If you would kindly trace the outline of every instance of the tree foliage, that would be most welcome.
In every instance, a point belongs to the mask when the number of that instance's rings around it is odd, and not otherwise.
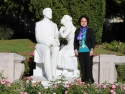
[[[53,19],[52,19],[56,24],[57,22],[58,27],[60,27],[60,19],[61,19],[63,15],[67,14],[71,16],[73,18],[73,22],[76,27],[80,27],[78,25],[78,18],[83,14],[88,16],[90,20],[89,27],[93,28],[96,36],[96,42],[99,43],[101,42],[102,30],[103,19],[105,16],[105,5],[106,1],[104,0],[70,0],[2,0],[4,1],[0,1],[0,6],[1,4],[0,10],[0,14],[18,14],[18,16],[22,17],[24,14],[27,15],[28,18],[35,22],[41,20],[43,18],[42,11],[44,8],[48,7],[52,8],[53,12]]]

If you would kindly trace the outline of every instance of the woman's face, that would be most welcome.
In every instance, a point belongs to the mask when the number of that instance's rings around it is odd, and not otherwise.
[[[81,21],[81,23],[80,23],[82,27],[88,26],[87,25],[87,19],[86,18],[82,18]]]

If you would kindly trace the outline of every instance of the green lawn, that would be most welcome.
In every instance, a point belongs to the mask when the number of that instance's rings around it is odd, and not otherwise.
[[[96,45],[94,52],[96,54],[110,54],[122,56],[125,55],[125,54],[123,54],[119,52],[111,51],[104,49],[103,49],[102,45],[98,45],[100,46]]]
[[[24,52],[28,52],[29,53],[34,51],[36,43],[33,43],[31,40],[27,39],[16,39],[12,40],[0,40],[0,52],[16,52],[22,55],[23,55]]]
[[[31,40],[27,39],[15,39],[11,40],[0,40],[0,52],[16,52],[22,55],[23,55],[24,52],[28,52],[29,53],[34,51],[36,43],[33,43]],[[96,55],[99,54],[112,54],[121,55],[125,55],[125,54],[119,53],[120,52],[115,52],[103,49],[102,45],[96,45],[96,47],[94,51],[94,52]]]

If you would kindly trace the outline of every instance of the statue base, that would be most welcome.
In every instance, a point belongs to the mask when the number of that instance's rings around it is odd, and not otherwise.
[[[41,80],[41,84],[46,88],[51,85],[50,82],[51,81],[56,81],[54,80],[61,79],[61,77],[57,77],[56,79],[54,77],[52,80],[48,81],[45,76],[33,76],[32,84],[33,83],[37,82],[35,81],[40,82]],[[67,84],[68,82],[72,82],[77,78],[79,77],[70,78],[72,77],[68,76],[64,78],[65,82],[63,83]]]

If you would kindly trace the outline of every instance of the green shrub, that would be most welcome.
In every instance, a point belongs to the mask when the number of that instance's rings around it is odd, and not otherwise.
[[[108,83],[104,83],[100,84],[96,83],[90,84],[82,82],[81,81],[79,78],[77,78],[73,81],[72,82],[68,82],[66,83],[63,76],[61,76],[61,78],[54,81],[52,81],[50,82],[50,86],[47,87],[49,88],[45,88],[42,84],[42,82],[38,82],[32,83],[32,78],[27,76],[25,80],[21,80],[15,81],[12,83],[10,83],[7,79],[2,77],[0,72],[0,94],[124,94],[125,92],[125,85],[121,83],[114,83],[112,84]]]
[[[9,39],[13,36],[14,31],[11,29],[5,26],[0,26],[0,40],[4,40]]]
[[[125,54],[125,43],[119,41],[119,42],[115,40],[110,43],[105,43],[107,42],[103,43],[103,48],[111,51],[121,52],[121,53]]]
[[[39,94],[39,92],[45,92],[45,89],[41,82],[38,82],[32,83],[32,78],[31,77],[27,77],[26,80],[26,82],[24,84],[24,91],[21,92],[27,92],[27,94]]]
[[[118,65],[117,70],[118,74],[117,77],[117,81],[120,82],[125,82],[125,64],[121,64],[123,65]]]
[[[0,94],[19,94],[19,92],[24,91],[24,81],[20,80],[21,81],[15,81],[12,83],[6,78],[3,77],[2,73],[0,73]]]
[[[27,76],[31,75],[30,72],[31,71],[33,70],[33,64],[35,63],[34,60],[34,52],[28,53],[29,52],[24,52],[24,56],[26,57],[26,60],[23,62],[25,67],[24,74],[22,75]]]

